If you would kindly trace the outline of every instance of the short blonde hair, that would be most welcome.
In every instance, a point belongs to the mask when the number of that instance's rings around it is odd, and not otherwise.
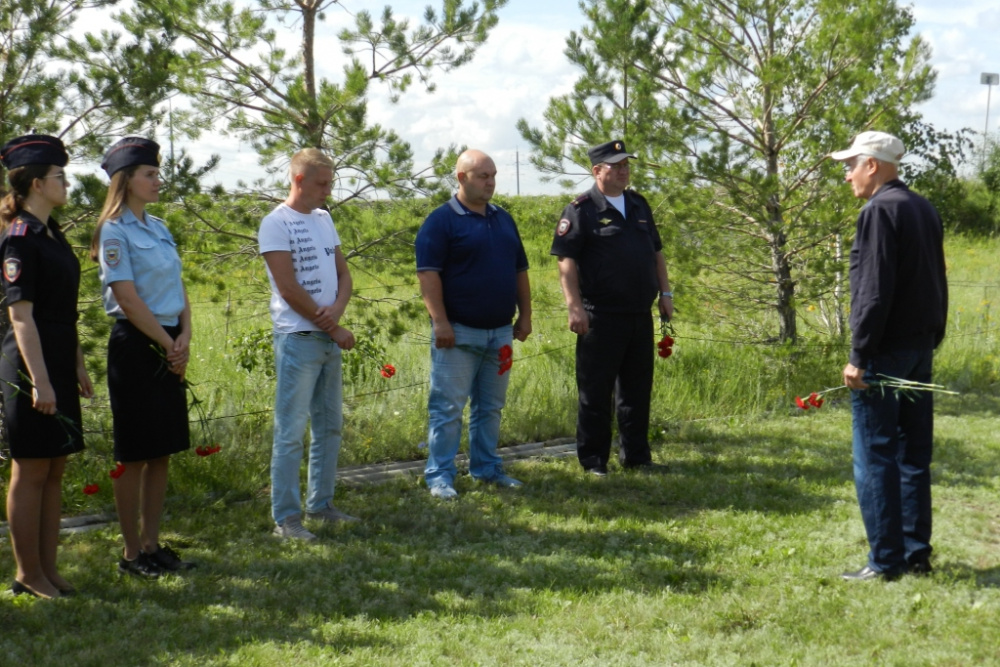
[[[290,167],[290,175],[293,179],[296,175],[301,174],[305,175],[312,169],[316,167],[324,167],[334,170],[334,162],[330,157],[318,148],[305,148],[294,154],[291,160]]]

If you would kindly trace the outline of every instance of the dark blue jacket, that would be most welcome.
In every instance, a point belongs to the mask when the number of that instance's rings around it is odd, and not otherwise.
[[[899,179],[883,184],[868,201],[859,214],[854,242],[850,255],[850,264],[852,348],[849,362],[862,369],[874,355],[893,350],[935,349],[944,337],[948,304],[948,295],[943,247],[943,226],[937,211],[926,199],[910,191]]]

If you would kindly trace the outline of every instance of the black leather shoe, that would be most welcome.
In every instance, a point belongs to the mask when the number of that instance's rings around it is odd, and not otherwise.
[[[148,579],[158,579],[163,571],[150,556],[141,551],[135,560],[125,560],[124,555],[119,559],[118,568],[119,573],[132,575]]]
[[[157,550],[148,555],[150,560],[161,570],[167,572],[190,570],[196,568],[196,563],[182,560],[178,553],[168,546],[158,546]]]
[[[846,581],[867,581],[878,580],[891,581],[898,577],[887,573],[888,572],[879,572],[867,565],[856,571],[842,573],[841,578]]]
[[[589,468],[585,468],[585,473],[599,477],[603,478],[608,476],[607,466],[603,465],[591,467]]]
[[[932,571],[932,567],[928,558],[921,558],[907,564],[907,572],[914,575],[921,576],[931,575]]]
[[[14,596],[24,595],[44,599],[54,599],[54,598],[37,592],[16,579],[12,583],[10,589]]]

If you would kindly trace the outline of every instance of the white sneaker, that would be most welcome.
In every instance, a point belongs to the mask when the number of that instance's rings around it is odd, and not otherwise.
[[[317,540],[317,536],[308,530],[302,525],[300,517],[296,516],[286,518],[283,522],[276,525],[273,532],[275,536],[285,539],[297,539],[305,541],[313,541]]]
[[[458,497],[458,493],[450,484],[444,483],[438,483],[430,488],[430,493],[432,497],[444,500],[454,499]]]
[[[306,518],[312,520],[318,520],[333,524],[340,522],[360,522],[358,518],[347,514],[330,505],[329,505],[316,512],[307,512]]]

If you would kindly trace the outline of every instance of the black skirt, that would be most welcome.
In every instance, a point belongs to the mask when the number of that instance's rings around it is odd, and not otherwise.
[[[178,375],[169,371],[163,348],[145,335],[127,320],[118,320],[112,329],[108,346],[108,383],[114,426],[114,460],[124,463],[151,460],[186,450],[190,447],[189,425],[185,385]],[[163,327],[173,337],[179,334],[179,327]]]
[[[45,415],[33,408],[32,386],[26,365],[20,353],[12,326],[3,340],[0,362],[0,380],[2,384],[6,430],[11,458],[18,459],[55,458],[78,452],[84,448],[78,380],[76,370],[77,335],[75,322],[36,321],[44,363],[56,396],[57,415]]]

